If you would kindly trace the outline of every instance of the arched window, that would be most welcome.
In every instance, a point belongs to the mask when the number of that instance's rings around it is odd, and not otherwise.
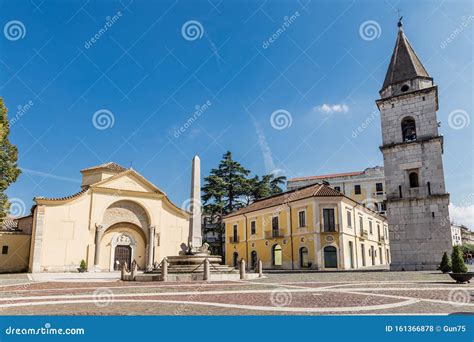
[[[272,260],[273,266],[282,266],[282,249],[280,245],[277,244],[272,247]]]
[[[337,251],[336,247],[332,246],[328,246],[324,248],[324,262],[325,268],[337,268]]]
[[[408,142],[416,140],[417,136],[416,135],[416,127],[415,120],[411,117],[406,117],[402,120],[401,125],[403,141]]]
[[[409,175],[410,188],[414,188],[419,187],[418,174],[415,172],[410,172]]]
[[[300,253],[300,266],[301,268],[305,268],[309,266],[309,264],[308,249],[305,247],[301,247],[299,251]]]
[[[239,256],[237,252],[234,252],[233,255],[233,266],[236,267],[238,266],[238,258]]]

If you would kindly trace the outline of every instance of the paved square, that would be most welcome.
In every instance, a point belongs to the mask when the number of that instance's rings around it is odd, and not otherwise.
[[[124,282],[114,279],[98,279],[74,276],[68,279],[67,275],[58,281],[31,282],[23,275],[0,276],[0,315],[309,315],[332,314],[439,314],[443,315],[457,313],[474,314],[474,284],[456,284],[449,276],[434,272],[348,272],[316,273],[271,273],[262,279],[247,281],[172,283],[150,282]]]

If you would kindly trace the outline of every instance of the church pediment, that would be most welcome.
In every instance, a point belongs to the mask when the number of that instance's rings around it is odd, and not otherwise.
[[[129,191],[142,192],[163,194],[163,192],[142,176],[135,171],[131,169],[126,171],[92,185],[95,188],[100,188],[115,189],[125,191]]]

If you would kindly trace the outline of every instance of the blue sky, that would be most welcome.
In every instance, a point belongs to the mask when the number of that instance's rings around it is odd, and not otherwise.
[[[375,104],[396,38],[397,8],[404,17],[405,32],[428,71],[439,86],[439,119],[445,140],[444,164],[447,185],[456,214],[473,224],[473,123],[469,122],[472,115],[473,36],[474,14],[471,1],[206,1],[54,1],[0,1],[3,34],[0,38],[0,93],[9,109],[12,122],[11,141],[19,147],[19,165],[25,171],[8,191],[9,197],[22,200],[29,208],[34,196],[54,197],[72,194],[80,188],[80,169],[109,161],[132,167],[165,191],[178,206],[189,196],[191,158],[200,154],[204,176],[216,165],[226,150],[231,150],[237,160],[257,174],[275,171],[290,177],[359,170],[382,164],[380,123]],[[367,127],[354,134],[365,121]]]

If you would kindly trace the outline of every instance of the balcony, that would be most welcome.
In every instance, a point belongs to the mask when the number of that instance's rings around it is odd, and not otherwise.
[[[364,228],[362,228],[361,230],[360,228],[360,233],[361,237],[366,238],[368,237],[368,230]]]
[[[229,243],[239,243],[240,239],[240,237],[238,236],[231,236],[233,237],[229,237]]]
[[[373,193],[373,196],[377,198],[381,198],[385,196],[385,192],[383,191],[377,191]]]
[[[325,225],[321,223],[320,226],[321,232],[328,233],[335,232],[339,231],[339,224]]]
[[[379,241],[380,243],[384,243],[388,240],[384,237],[386,236],[379,236]]]
[[[273,238],[277,238],[284,237],[284,230],[280,229],[276,230],[277,229],[273,229],[273,230],[265,232],[265,237],[268,239]]]

